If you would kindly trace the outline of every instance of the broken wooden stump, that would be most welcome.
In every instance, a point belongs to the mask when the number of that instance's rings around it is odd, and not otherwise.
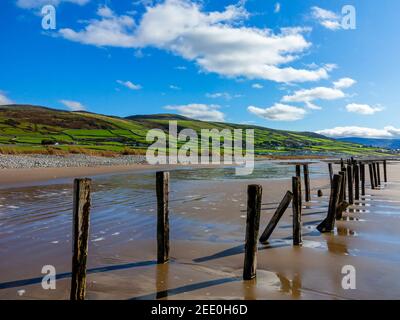
[[[355,200],[360,200],[360,169],[359,165],[355,164],[353,168],[354,168],[354,188],[355,192],[354,196]]]
[[[302,245],[301,223],[301,216],[302,206],[301,201],[302,197],[301,192],[301,188],[300,181],[298,177],[293,177],[292,180],[292,186],[293,200],[292,204],[293,214],[293,245]]]
[[[353,204],[354,203],[353,186],[353,167],[352,165],[348,165],[347,170],[348,189],[348,200],[349,204]]]
[[[245,254],[244,259],[243,280],[250,280],[256,277],[257,259],[257,248],[259,228],[261,207],[262,193],[262,185],[249,185],[247,192],[248,196],[247,205],[246,235],[245,242]]]
[[[84,300],[86,293],[86,280],[88,248],[90,217],[91,197],[91,179],[84,178],[86,179],[74,179],[73,202],[73,247],[72,270],[70,300]]]
[[[160,264],[166,263],[169,259],[169,198],[169,172],[156,172],[156,183],[157,205],[157,263]]]
[[[317,226],[317,230],[321,232],[322,233],[330,232],[334,230],[335,222],[336,218],[336,214],[339,202],[339,198],[341,189],[343,176],[341,175],[334,175],[333,182],[331,189],[331,190],[328,213],[326,219],[324,220]]]
[[[311,199],[310,180],[309,173],[309,166],[310,165],[307,164],[303,165],[304,177],[305,197],[305,201],[310,203]]]
[[[287,191],[287,192],[282,200],[279,205],[276,211],[261,236],[259,240],[263,244],[267,243],[273,231],[277,225],[279,221],[287,209],[289,205],[293,198],[293,193],[289,191]]]

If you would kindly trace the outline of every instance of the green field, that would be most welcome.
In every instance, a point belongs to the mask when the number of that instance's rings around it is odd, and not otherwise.
[[[179,130],[186,128],[194,129],[199,136],[202,129],[255,129],[255,153],[261,155],[376,155],[387,155],[387,151],[351,143],[337,141],[314,133],[285,131],[251,126],[226,123],[219,123],[195,120],[176,115],[167,114],[161,115],[134,116],[125,118],[121,118],[85,112],[73,112],[26,105],[12,105],[8,106],[0,106],[0,153],[49,153],[53,154],[74,153],[84,153],[106,155],[145,153],[146,149],[151,143],[146,140],[146,135],[149,129],[159,128],[166,132],[168,131],[168,124],[170,120],[177,120]]]

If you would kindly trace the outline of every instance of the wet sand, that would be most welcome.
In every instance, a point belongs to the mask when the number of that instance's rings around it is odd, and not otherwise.
[[[178,193],[172,194],[171,209],[171,262],[164,265],[156,265],[155,202],[148,203],[149,219],[129,224],[126,233],[113,236],[115,230],[99,218],[91,226],[92,235],[89,248],[88,299],[346,299],[398,299],[400,295],[400,282],[398,278],[400,262],[400,164],[389,165],[389,183],[381,190],[372,190],[368,187],[366,197],[344,214],[345,220],[337,222],[335,233],[322,235],[314,228],[326,216],[329,196],[328,180],[323,178],[312,179],[312,203],[304,203],[303,216],[303,247],[292,247],[291,207],[287,210],[267,246],[259,245],[257,279],[252,281],[242,281],[243,255],[246,209],[246,188],[249,183],[259,183],[263,185],[263,201],[261,221],[261,231],[265,228],[280,200],[291,185],[290,179],[272,180],[191,181]],[[71,259],[71,245],[68,237],[54,244],[46,233],[68,231],[71,226],[69,222],[62,226],[53,225],[48,229],[40,230],[46,242],[36,236],[28,241],[16,238],[1,248],[2,261],[0,265],[0,299],[69,299],[69,274]],[[41,267],[47,263],[56,266],[59,277],[56,290],[43,290],[41,286]],[[346,264],[356,267],[356,290],[344,290],[341,285],[343,276],[341,270]],[[316,198],[317,189],[323,189],[323,198]],[[127,210],[133,210],[134,204],[127,204]],[[119,224],[117,212],[115,216],[115,224]],[[102,230],[106,238],[100,242]],[[0,239],[5,238],[7,234],[0,234]],[[35,231],[27,228],[26,233]]]

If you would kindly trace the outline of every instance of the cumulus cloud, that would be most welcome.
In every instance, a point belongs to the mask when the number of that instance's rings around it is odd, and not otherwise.
[[[318,110],[322,108],[312,102],[318,100],[335,100],[340,99],[346,97],[346,94],[341,90],[350,87],[356,83],[356,81],[350,78],[343,78],[333,83],[333,88],[327,87],[319,87],[308,89],[303,89],[296,91],[291,95],[285,95],[282,99],[283,102],[301,102],[305,103],[308,108]]]
[[[3,93],[0,90],[0,105],[7,105],[15,103],[10,99]]]
[[[118,80],[116,82],[121,85],[126,87],[132,90],[138,90],[142,89],[141,85],[135,84],[130,81],[126,81]]]
[[[218,98],[222,98],[228,100],[230,100],[234,98],[239,98],[243,96],[240,94],[231,94],[227,92],[217,92],[215,93],[207,93],[206,96],[208,98],[216,99]]]
[[[182,89],[178,86],[171,84],[170,86],[169,84],[169,88],[173,90],[180,90]]]
[[[263,87],[264,86],[258,83],[256,83],[252,85],[252,88],[257,89],[262,89]]]
[[[176,110],[181,115],[191,118],[205,121],[209,121],[224,122],[225,120],[225,114],[218,110],[221,107],[217,105],[197,104],[189,104],[185,105],[170,105],[163,108],[170,110]]]
[[[303,119],[307,112],[301,108],[283,104],[277,103],[271,107],[265,109],[253,106],[249,106],[248,109],[249,112],[259,117],[270,120],[281,121],[294,121]]]
[[[72,111],[81,111],[86,110],[86,107],[81,103],[76,101],[66,100],[61,100],[60,102],[70,109]]]
[[[356,113],[364,115],[372,115],[383,110],[383,108],[378,106],[371,106],[367,104],[363,104],[351,103],[346,106],[346,110],[349,112]]]
[[[339,89],[345,89],[350,87],[353,86],[356,82],[355,80],[347,77],[348,78],[342,78],[335,82],[333,82],[334,86],[334,88]]]
[[[330,65],[325,65],[317,69],[297,69],[287,65],[296,60],[310,48],[311,43],[306,40],[304,36],[309,30],[304,28],[282,28],[278,34],[269,29],[264,29],[243,26],[243,22],[248,18],[249,14],[241,4],[228,6],[222,11],[205,12],[199,3],[194,3],[187,0],[167,0],[146,7],[146,11],[137,23],[128,15],[118,15],[103,8],[98,11],[99,18],[90,20],[83,29],[76,31],[69,28],[61,29],[59,34],[66,39],[86,44],[98,46],[109,46],[140,49],[147,47],[153,47],[168,51],[190,61],[194,61],[203,71],[216,73],[228,77],[243,77],[251,79],[262,79],[280,82],[297,82],[316,81],[327,78],[331,69]]]
[[[18,7],[25,9],[33,9],[40,8],[46,5],[50,5],[57,6],[61,3],[63,2],[72,3],[80,5],[84,5],[91,1],[89,0],[17,0],[17,2],[16,3]]]
[[[318,133],[326,136],[339,138],[340,137],[351,137],[372,138],[392,138],[400,136],[400,129],[396,128],[392,126],[388,126],[382,129],[378,129],[365,127],[351,126],[347,126],[345,127],[336,127],[331,129],[327,129],[316,131]]]
[[[297,91],[292,95],[287,95],[282,98],[282,101],[287,102],[311,102],[315,100],[334,100],[346,97],[345,96],[345,93],[339,89],[324,87],[318,87],[310,89],[302,89]]]
[[[328,29],[333,30],[337,30],[341,29],[340,17],[335,13],[331,11],[315,6],[311,8],[311,13],[313,18],[317,20],[321,25]]]

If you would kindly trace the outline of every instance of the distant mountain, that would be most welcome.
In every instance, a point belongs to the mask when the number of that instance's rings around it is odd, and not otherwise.
[[[392,150],[396,149],[400,149],[400,139],[385,139],[363,138],[353,137],[350,137],[346,138],[342,138],[336,139],[339,141],[353,143],[361,144],[361,145],[379,148],[392,149]]]
[[[311,132],[299,132],[271,129],[263,127],[230,123],[203,121],[197,120],[174,114],[134,115],[125,118],[105,115],[82,111],[73,112],[29,105],[8,105],[0,107],[0,152],[6,153],[57,152],[65,152],[80,153],[89,150],[95,152],[124,153],[136,152],[143,153],[151,143],[146,140],[146,135],[149,129],[160,129],[168,132],[169,120],[177,120],[179,130],[189,128],[194,130],[199,134],[202,129],[232,130],[237,129],[254,129],[255,137],[255,150],[256,154],[275,155],[342,155],[346,154],[359,155],[379,155],[383,154],[378,149],[366,147],[359,144],[339,141]]]

